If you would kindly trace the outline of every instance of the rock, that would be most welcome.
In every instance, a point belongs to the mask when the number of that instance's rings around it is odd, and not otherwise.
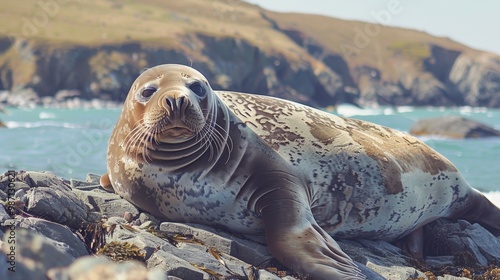
[[[88,174],[87,174],[86,178],[86,182],[94,185],[99,185],[100,183],[100,177],[102,176],[95,174],[90,173]]]
[[[144,213],[140,213],[138,219],[141,224],[143,224],[149,221],[151,222],[151,226],[155,227],[155,228],[159,226],[160,225],[160,221],[155,217],[152,215],[148,213],[142,212]]]
[[[386,267],[397,266],[409,266],[410,258],[404,255],[399,248],[389,243],[384,241],[362,240],[337,240],[339,246],[353,259],[361,263],[373,263],[377,265]]]
[[[500,107],[500,96],[498,93],[500,89],[500,58],[496,55],[489,53],[472,54],[468,53],[463,53],[458,57],[451,70],[449,76],[449,80],[455,87],[455,91],[459,94],[465,105],[480,107],[478,106],[488,107]]]
[[[167,243],[161,246],[161,250],[184,260],[197,267],[210,270],[212,275],[218,275],[218,277],[227,277],[237,275],[241,276],[248,275],[249,271],[250,265],[244,262],[219,251],[217,247],[212,247],[195,243],[186,243],[180,242],[177,246]]]
[[[124,217],[125,212],[129,212],[135,218],[139,216],[139,212],[137,208],[132,204],[126,200],[122,199],[118,194],[110,193],[102,189],[94,189],[90,191],[85,191],[75,190],[74,192],[84,201],[89,204],[93,206],[94,210],[110,217],[114,216],[119,217]]]
[[[127,242],[135,245],[146,253],[145,260],[149,259],[153,253],[166,243],[169,242],[165,240],[148,232],[139,230],[138,228],[127,226],[129,227],[125,227],[118,225],[106,238],[106,243],[109,243],[113,241],[122,242]]]
[[[9,193],[15,200],[16,205],[21,209],[26,211],[36,216],[43,217],[52,221],[66,224],[73,228],[79,228],[83,223],[96,221],[99,218],[93,213],[89,213],[89,209],[85,203],[81,200],[71,191],[71,187],[68,185],[68,181],[64,180],[49,172],[19,171],[21,172],[12,172],[13,178],[9,179],[8,172],[0,177],[0,186],[4,191]]]
[[[46,280],[46,274],[49,269],[56,267],[70,265],[70,264],[74,258],[70,255],[59,250],[55,244],[49,239],[31,230],[23,229],[21,228],[16,230],[16,240],[15,247],[16,251],[15,258],[15,272],[8,272],[8,279],[17,280],[22,280],[26,279],[35,280]],[[9,256],[9,251],[8,246],[3,246],[1,251]],[[7,242],[6,237],[3,242]]]
[[[222,231],[218,231],[213,228],[207,226],[195,224],[186,224],[165,222],[160,224],[160,230],[162,231],[174,233],[179,233],[183,235],[191,235],[200,240],[208,247],[214,247],[226,254],[230,255],[255,266],[264,265],[272,258],[266,246],[259,243],[232,235]]]
[[[20,228],[24,228],[35,231],[40,234],[50,239],[59,251],[69,255],[74,259],[83,256],[88,255],[89,253],[86,247],[81,239],[76,236],[68,227],[49,221],[32,217],[27,218],[21,218],[18,227]]]
[[[10,219],[11,217],[7,212],[5,208],[1,206],[0,207],[0,225],[4,225],[6,221]],[[9,224],[10,226],[10,223]]]
[[[405,256],[398,247],[384,241],[360,240],[353,241],[349,240],[338,240],[339,246],[350,256],[357,262],[360,269],[368,276],[368,279],[407,279],[416,275],[421,276],[424,274],[411,266],[409,257]]]
[[[99,184],[91,183],[84,181],[74,179],[70,179],[70,186],[73,188],[83,190],[88,190],[99,189],[101,188]]]
[[[466,119],[458,116],[444,116],[446,117],[441,117],[421,120],[415,123],[410,130],[410,134],[421,136],[429,135],[460,139],[467,138],[476,138],[500,136],[500,131],[475,121]]]
[[[286,278],[281,278],[274,274],[270,272],[263,269],[260,269],[258,272],[258,279],[261,280],[273,280],[288,279],[293,280],[296,278],[286,276]]]
[[[16,173],[16,179],[22,182],[26,182],[30,187],[51,187],[63,190],[70,190],[69,182],[49,172],[24,171],[21,171]]]
[[[75,280],[98,279],[115,280],[168,280],[167,276],[162,271],[154,269],[153,270],[149,270],[142,264],[136,261],[128,261],[117,263],[113,262],[107,258],[101,256],[97,257],[89,256],[80,258],[66,268],[53,269],[48,272],[48,277],[53,280],[64,280],[68,279]]]
[[[80,229],[85,223],[92,222],[96,222],[96,216],[88,215],[90,208],[73,192],[69,191],[71,188],[62,190],[60,189],[49,187],[38,187],[30,189],[27,195],[28,203],[26,208],[28,212],[36,216],[43,217],[52,221],[64,224],[74,229]]]
[[[42,218],[19,216],[11,217],[4,207],[0,207],[0,234],[5,242],[3,248],[4,252],[9,249],[7,242],[13,231],[19,246],[15,249],[23,251],[16,255],[16,279],[23,279],[35,273],[52,280],[85,279],[109,279],[123,272],[139,279],[205,279],[225,278],[232,279],[280,279],[295,280],[293,276],[282,276],[288,272],[279,270],[280,277],[268,271],[265,267],[282,269],[269,253],[263,237],[228,232],[205,225],[162,222],[137,208],[117,195],[86,186],[96,186],[97,174],[86,181],[74,180],[67,181],[49,173],[39,172],[19,172],[15,177],[14,187],[18,190],[13,194],[20,199],[27,198],[27,212]],[[425,239],[428,256],[424,268],[416,267],[414,260],[402,253],[399,248],[387,242],[367,240],[337,240],[342,250],[351,256],[368,279],[424,279],[427,267],[437,271],[445,267],[467,267],[472,268],[492,263],[500,263],[500,240],[479,225],[460,220],[453,222],[441,218],[425,227]],[[103,226],[106,232],[85,232],[81,234],[108,245],[106,253],[119,259],[126,259],[116,245],[111,247],[110,242],[127,243],[136,246],[137,258],[146,262],[148,269],[136,262],[115,263],[105,258],[87,257],[88,252],[80,237],[73,233],[76,225],[85,221],[97,221],[101,219],[100,214],[91,211],[97,211],[106,215]],[[0,254],[0,279],[11,279],[8,273],[9,264],[5,254]],[[4,174],[0,179],[0,188],[5,189],[7,180]],[[462,279],[446,275],[437,279]],[[12,230],[11,224],[17,226]],[[162,231],[151,230],[158,228]]]
[[[455,264],[467,267],[473,267],[476,265],[486,266],[490,263],[500,263],[500,240],[478,224],[471,224],[463,219],[455,223],[445,219],[440,219],[435,222],[425,227],[425,248],[427,248],[427,254],[431,256],[453,256]]]
[[[209,279],[209,275],[193,266],[187,261],[174,255],[162,250],[156,252],[148,259],[147,264],[147,268],[156,268],[166,272],[169,276],[173,276],[177,277],[181,279],[200,280]]]

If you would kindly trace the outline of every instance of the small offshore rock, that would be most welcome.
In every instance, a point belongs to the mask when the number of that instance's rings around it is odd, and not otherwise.
[[[442,117],[426,119],[417,121],[410,129],[410,134],[418,136],[424,136],[429,135],[460,139],[467,138],[500,137],[500,131],[481,123],[458,116],[445,116]]]

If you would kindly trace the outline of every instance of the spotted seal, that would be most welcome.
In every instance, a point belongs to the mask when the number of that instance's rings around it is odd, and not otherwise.
[[[206,78],[196,70],[183,65],[160,65],[144,71],[132,85],[121,114],[110,138],[107,156],[107,173],[100,179],[103,186],[114,191],[140,208],[168,221],[221,225],[234,231],[251,234],[265,234],[271,254],[291,269],[315,279],[365,279],[350,257],[343,252],[333,238],[365,238],[391,241],[406,240],[406,249],[416,255],[421,254],[422,226],[440,217],[463,218],[479,222],[496,235],[500,235],[500,210],[467,184],[452,163],[417,139],[407,134],[368,122],[340,117],[296,103],[271,97],[233,92],[212,90]]]

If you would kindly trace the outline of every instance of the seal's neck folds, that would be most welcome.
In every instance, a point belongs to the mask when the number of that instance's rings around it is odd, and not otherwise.
[[[214,110],[208,114],[205,126],[190,139],[181,143],[163,143],[152,140],[149,144],[144,159],[149,163],[167,168],[170,171],[179,171],[185,168],[189,168],[190,165],[196,163],[199,169],[201,164],[206,165],[205,172],[209,172],[220,160],[226,163],[229,159],[232,148],[232,141],[229,135],[229,120],[227,108],[224,106],[214,106]],[[217,98],[216,102],[222,102]]]

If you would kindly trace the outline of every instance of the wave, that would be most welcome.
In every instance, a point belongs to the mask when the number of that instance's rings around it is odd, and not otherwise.
[[[498,207],[500,208],[500,191],[492,191],[494,192],[483,193],[490,201]]]
[[[42,119],[55,119],[56,117],[57,116],[53,113],[47,112],[40,112],[39,114],[39,118]]]
[[[85,128],[85,126],[79,124],[69,123],[50,121],[27,122],[6,121],[5,124],[8,128],[28,128],[49,127],[61,127],[65,128],[76,129]]]
[[[334,112],[344,117],[361,116],[379,115],[383,114],[384,110],[385,109],[375,108],[361,108],[354,105],[348,104],[341,104],[337,106],[336,106],[334,110]]]

